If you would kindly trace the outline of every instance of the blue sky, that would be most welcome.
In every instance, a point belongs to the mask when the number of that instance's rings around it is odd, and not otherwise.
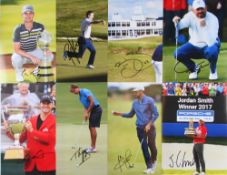
[[[137,8],[143,9],[142,10],[145,17],[155,17],[155,18],[164,16],[163,15],[163,1],[161,0],[108,0],[108,15],[109,19],[111,19],[113,14],[114,13],[118,12],[122,17],[124,19],[131,19],[131,17],[135,11],[134,9]]]

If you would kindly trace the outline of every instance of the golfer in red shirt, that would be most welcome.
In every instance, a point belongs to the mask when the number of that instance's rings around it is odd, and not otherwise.
[[[199,125],[195,130],[195,136],[192,136],[194,145],[193,150],[193,155],[196,166],[196,173],[195,171],[194,175],[205,175],[205,164],[203,152],[204,152],[204,144],[206,141],[207,132],[207,128],[205,127],[205,123],[201,118],[198,123],[199,123]],[[202,171],[200,174],[200,164],[201,166]]]
[[[20,136],[20,143],[27,141],[27,146],[28,154],[26,157],[24,169],[25,171],[25,175],[55,175],[56,165],[56,155],[55,151],[56,137],[56,121],[55,116],[51,113],[53,107],[52,100],[49,96],[43,96],[40,102],[40,107],[41,113],[37,116],[31,117],[25,124],[25,130]],[[13,139],[14,139],[13,135],[7,130],[7,135]],[[5,127],[7,127],[7,123],[5,123]]]

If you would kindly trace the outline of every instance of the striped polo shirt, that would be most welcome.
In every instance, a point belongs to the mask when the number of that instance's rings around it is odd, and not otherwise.
[[[40,33],[44,30],[44,26],[43,25],[39,23],[33,22],[33,28],[29,31],[26,29],[24,24],[21,24],[17,26],[14,32],[13,38],[13,42],[20,42],[21,46],[21,50],[28,52],[35,50],[37,47],[37,41],[39,36],[40,38]]]

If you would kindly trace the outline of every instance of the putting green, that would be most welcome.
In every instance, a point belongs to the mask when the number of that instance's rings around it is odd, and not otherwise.
[[[1,15],[0,26],[5,26],[0,28],[1,43],[0,46],[0,54],[4,54],[11,53],[13,52],[12,43],[12,37],[14,29],[17,25],[23,22],[22,20],[21,13],[21,9],[23,5],[30,4],[34,6],[35,13],[35,17],[34,20],[43,24],[44,24],[45,27],[47,31],[51,32],[53,39],[50,49],[54,52],[56,51],[56,44],[55,40],[56,32],[56,7],[55,0],[48,0],[42,1],[42,3],[39,2],[41,1],[33,0],[21,0],[14,3],[5,5],[1,5]]]
[[[86,67],[89,57],[90,53],[87,49],[84,54],[80,64],[75,60],[76,64],[77,65],[73,65],[72,61],[66,60],[66,61],[62,58],[65,42],[60,42],[60,40],[57,44],[57,80],[60,81],[74,81],[72,80],[78,81],[78,79],[88,78],[90,77],[89,81],[97,81],[101,76],[102,82],[107,76],[107,42],[94,42],[94,46],[96,47],[96,58],[94,63],[95,69],[87,69]]]
[[[84,162],[81,166],[77,166],[81,161],[82,158],[80,157],[76,159],[74,158],[70,160],[73,155],[80,146],[83,149],[90,147],[90,137],[89,130],[87,125],[78,125],[57,123],[57,128],[57,174],[64,175],[74,174],[87,175],[91,173],[91,171],[93,175],[107,175],[107,165],[108,167],[107,160],[107,124],[102,124],[98,130],[97,128],[97,153],[93,153],[88,160]],[[74,147],[75,149],[71,148]]]
[[[185,82],[189,81],[188,78],[188,73],[178,73],[177,75],[177,79],[175,80],[174,74],[175,74],[174,70],[175,60],[173,57],[173,53],[175,49],[175,47],[173,46],[165,46],[163,50],[163,81],[165,82],[169,82],[178,81]],[[221,82],[225,82],[227,79],[227,73],[226,69],[227,65],[226,59],[227,55],[227,43],[222,43],[221,50],[221,52],[220,52],[217,64],[217,70],[219,79],[216,81]],[[198,76],[198,80],[194,80],[192,81],[203,82],[209,82],[209,78],[208,80],[210,70],[208,65],[207,67],[203,68],[202,69]],[[179,70],[185,70],[185,66],[184,65],[180,63],[179,65],[180,66],[176,68]],[[198,60],[195,60],[196,63],[201,63],[199,62],[206,61],[202,64],[206,64],[208,63],[206,60],[202,59]]]
[[[143,172],[146,168],[141,149],[140,148],[140,144],[137,137],[135,124],[136,116],[132,119],[128,119],[117,116],[113,116],[111,113],[112,110],[117,111],[123,112],[127,112],[131,109],[131,105],[132,101],[126,101],[111,99],[109,99],[108,102],[108,157],[108,169],[109,175],[121,174],[126,175],[136,175],[143,174]],[[157,133],[156,143],[158,150],[158,166],[155,174],[157,175],[161,174],[161,118],[162,114],[161,113],[161,104],[159,103],[157,104],[158,110],[160,115],[155,124]],[[113,169],[117,162],[118,155],[124,156],[124,154],[127,150],[131,150],[132,158],[130,159],[130,163],[134,163],[134,166],[133,168],[127,169],[124,165],[122,173],[119,170]],[[134,161],[135,156],[138,149],[139,149],[138,156],[136,160]]]
[[[161,42],[161,37],[148,37],[150,38],[135,39],[131,40],[109,41],[108,44],[108,81],[113,82],[154,82],[155,80],[155,75],[154,71],[153,66],[151,63],[151,56],[150,56],[153,52],[156,46],[158,46]]]

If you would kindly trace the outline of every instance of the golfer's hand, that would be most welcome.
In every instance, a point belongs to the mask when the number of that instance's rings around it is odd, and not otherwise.
[[[87,110],[84,110],[84,121],[87,121],[89,118],[89,114]]]
[[[112,114],[115,116],[121,116],[122,114],[123,113],[113,111]]]
[[[31,59],[32,63],[36,65],[38,65],[42,62],[36,57],[32,56]]]
[[[177,22],[178,24],[181,18],[179,16],[175,16],[172,21],[173,21],[173,22],[176,26]]]
[[[3,123],[5,131],[6,130],[10,129],[9,128],[9,125],[7,121],[4,121]]]
[[[30,121],[29,121],[25,123],[25,127],[27,131],[32,132],[33,130],[33,129],[32,125]]]
[[[148,132],[151,128],[152,124],[153,126],[152,122],[149,122],[145,127],[144,129],[147,134]]]

